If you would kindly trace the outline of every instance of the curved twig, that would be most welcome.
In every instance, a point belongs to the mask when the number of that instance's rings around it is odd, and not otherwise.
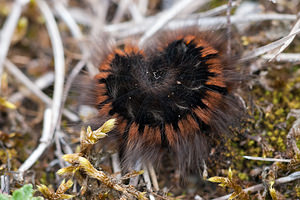
[[[49,7],[45,1],[44,0],[40,0],[38,1],[37,2],[39,7],[46,21],[46,26],[48,31],[52,46],[54,59],[55,75],[54,91],[53,95],[52,114],[51,131],[53,135],[54,133],[55,129],[57,122],[58,124],[59,116],[59,112],[61,108],[61,104],[63,95],[64,82],[65,70],[65,65],[63,45],[62,42],[57,25],[53,15]]]

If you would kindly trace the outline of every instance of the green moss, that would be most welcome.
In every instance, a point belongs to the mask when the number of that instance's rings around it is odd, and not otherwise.
[[[210,3],[210,7],[213,8],[226,4],[228,2],[225,0],[212,0]]]
[[[300,140],[297,140],[297,146],[300,150]]]
[[[245,180],[249,180],[249,177],[247,173],[238,173],[238,177],[241,178],[239,179],[244,181]]]
[[[300,109],[300,96],[299,98],[300,88],[296,85],[299,85],[300,79],[295,71],[299,69],[299,66],[294,67],[288,67],[279,69],[273,68],[269,69],[267,77],[269,86],[274,90],[269,92],[264,86],[258,84],[253,86],[251,93],[255,105],[253,113],[250,113],[251,119],[246,122],[246,126],[243,130],[247,134],[263,139],[264,140],[256,140],[247,138],[245,143],[245,137],[236,137],[227,143],[228,148],[230,153],[226,153],[227,158],[231,156],[232,160],[231,168],[236,170],[240,179],[244,181],[251,181],[251,176],[244,171],[245,168],[252,169],[266,165],[266,162],[258,161],[253,161],[242,159],[246,155],[250,156],[269,157],[273,157],[279,153],[286,151],[286,136],[294,121],[295,121],[295,117],[291,117],[287,120],[287,116],[292,109]],[[300,149],[300,139],[297,144]],[[243,132],[239,134],[243,136]]]
[[[300,186],[298,185],[296,185],[294,189],[295,189],[296,193],[296,196],[299,197],[300,197]]]

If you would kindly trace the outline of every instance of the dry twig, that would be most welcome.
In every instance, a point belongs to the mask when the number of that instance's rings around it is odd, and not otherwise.
[[[198,17],[190,18],[188,17],[175,19],[169,22],[163,29],[175,30],[179,28],[185,28],[193,26],[197,26],[201,30],[215,30],[225,28],[227,23],[227,17],[222,16],[218,17],[203,17]],[[151,17],[147,17],[142,23],[127,22],[116,24],[108,25],[104,27],[104,31],[109,33],[114,36],[118,38],[124,38],[129,37],[133,35],[144,33],[151,24],[160,17],[160,13],[156,15]],[[297,15],[287,14],[252,14],[254,15],[243,16],[245,17],[235,16],[231,16],[231,24],[249,23],[256,22],[266,21],[270,20],[289,21],[293,21],[297,19]]]
[[[288,163],[292,161],[289,159],[284,159],[268,158],[257,157],[249,156],[242,156],[246,159],[253,160],[261,161],[265,161],[278,162],[288,162]]]
[[[280,178],[275,180],[275,185],[277,185],[293,181],[299,179],[300,179],[300,172],[295,172],[285,177]],[[264,189],[264,185],[263,184],[259,184],[250,187],[246,189],[244,189],[244,192],[248,193],[249,192],[255,192]],[[231,195],[231,194],[220,197],[212,199],[215,200],[224,200],[228,199]]]
[[[3,65],[5,61],[9,48],[13,34],[17,25],[19,19],[23,8],[29,1],[30,0],[16,0],[14,4],[9,16],[5,22],[1,31],[0,32],[0,91],[1,89],[1,80],[3,69]]]
[[[252,59],[261,55],[265,53],[275,49],[281,46],[282,45],[291,38],[295,36],[296,34],[300,33],[300,29],[297,29],[291,34],[271,43],[261,47],[255,49],[247,53],[243,57],[241,60],[242,61],[246,61]]]
[[[153,186],[155,191],[159,191],[159,187],[156,174],[153,166],[150,162],[147,167],[148,167],[149,171]]]
[[[63,46],[59,31],[54,17],[49,7],[45,1],[44,0],[41,0],[37,1],[39,9],[45,18],[46,22],[46,25],[49,35],[52,46],[54,59],[55,75],[55,79],[53,97],[52,111],[51,126],[51,131],[52,135],[53,135],[57,124],[59,120],[59,113],[61,109],[61,104],[63,96],[64,81],[65,73],[65,63]]]
[[[231,14],[232,4],[232,0],[229,0],[227,6],[226,17],[227,15],[227,54],[230,58],[231,54]]]
[[[146,165],[143,165],[143,169],[144,173],[143,174],[144,180],[146,184],[146,187],[149,192],[152,192],[152,187],[150,178],[148,169]],[[149,196],[150,200],[155,200],[154,196],[150,193]]]
[[[274,54],[273,55],[270,59],[271,62],[274,59],[289,46],[294,39],[296,35],[293,35],[290,39],[285,42],[278,51]],[[293,27],[290,33],[288,34],[291,35],[295,32],[295,31],[300,29],[300,20],[299,18]]]
[[[60,0],[56,0],[54,6],[55,10],[66,24],[70,30],[72,35],[76,39],[81,51],[83,55],[84,60],[87,62],[87,67],[89,74],[91,77],[98,73],[98,69],[88,60],[90,55],[89,51],[90,51],[83,41],[84,37],[79,27],[76,22]]]
[[[51,125],[51,120],[52,113],[51,109],[47,108],[44,113],[43,130],[39,145],[31,154],[26,160],[19,168],[18,170],[19,174],[17,174],[16,179],[21,181],[22,179],[23,181],[23,176],[24,172],[31,168],[35,162],[36,162],[46,149],[52,142]]]
[[[111,155],[112,162],[112,166],[114,174],[117,174],[116,177],[118,179],[122,178],[121,177],[121,171],[122,171],[120,166],[120,162],[118,153],[115,153]]]
[[[6,69],[7,71],[16,78],[17,81],[19,81],[26,86],[29,91],[30,91],[35,95],[42,101],[50,107],[53,103],[50,97],[49,97],[40,90],[38,86],[34,83],[20,70],[19,70],[17,66],[16,66],[8,60],[7,59],[5,63]],[[74,121],[79,121],[79,117],[70,111],[66,109],[63,109],[63,114],[71,121],[76,122]]]
[[[34,80],[34,85],[35,85],[41,90],[46,88],[50,86],[54,81],[54,73],[52,72],[48,72],[50,73],[47,73],[38,78],[35,82]],[[8,99],[10,102],[15,103],[21,101],[24,97],[24,95],[27,96],[31,93],[26,91],[28,90],[24,91],[17,92],[10,96]],[[12,67],[15,68],[15,66]]]
[[[141,37],[139,44],[139,46],[142,46],[146,40],[150,38],[153,35],[167,23],[173,18],[177,15],[178,15],[188,6],[194,8],[192,9],[196,9],[198,8],[207,2],[207,0],[200,1],[188,0],[182,0],[177,3],[171,8],[163,12],[160,16],[147,32]]]
[[[281,62],[286,62],[295,63],[295,64],[300,62],[300,53],[282,53],[278,54],[274,59],[272,55],[267,54],[262,56],[262,58],[268,60],[272,59],[272,61]]]

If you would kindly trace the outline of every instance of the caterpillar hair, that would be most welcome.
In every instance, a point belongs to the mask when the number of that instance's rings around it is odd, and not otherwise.
[[[101,126],[104,121],[110,118],[117,118],[117,126],[108,136],[109,144],[114,144],[120,150],[122,161],[122,166],[126,168],[131,167],[138,162],[148,162],[157,163],[165,153],[173,154],[179,170],[183,173],[192,169],[198,169],[207,158],[211,148],[221,140],[231,135],[230,128],[239,126],[243,110],[234,94],[242,79],[236,68],[237,56],[227,56],[226,49],[226,41],[224,37],[212,32],[200,32],[192,29],[169,32],[163,32],[149,41],[141,48],[131,43],[126,45],[122,48],[117,48],[109,45],[98,54],[93,55],[101,60],[99,64],[99,72],[91,83],[88,88],[90,94],[83,97],[92,96],[92,104],[98,109],[97,126]]]

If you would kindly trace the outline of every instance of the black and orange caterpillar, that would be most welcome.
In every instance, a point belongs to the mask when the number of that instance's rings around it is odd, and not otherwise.
[[[211,147],[216,144],[215,141],[221,139],[230,132],[230,128],[238,125],[243,110],[234,94],[242,76],[235,70],[236,59],[226,54],[226,41],[212,32],[200,32],[193,30],[184,30],[186,31],[164,32],[150,41],[142,49],[132,44],[125,45],[123,49],[111,47],[101,53],[101,61],[99,65],[100,73],[96,75],[92,85],[91,93],[94,97],[93,103],[99,111],[98,127],[106,120],[110,118],[117,118],[117,128],[108,136],[120,149],[124,166],[133,166],[137,161],[144,162],[154,162],[160,159],[164,152],[173,153],[181,171],[198,168],[208,156]]]

